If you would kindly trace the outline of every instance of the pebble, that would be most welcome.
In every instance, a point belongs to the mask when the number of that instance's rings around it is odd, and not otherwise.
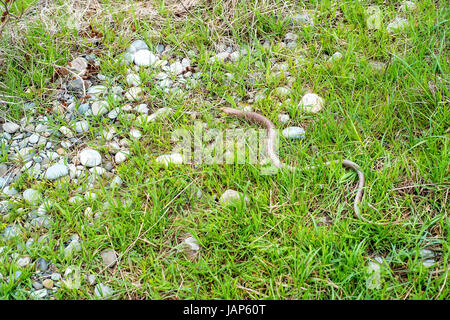
[[[110,298],[113,294],[113,290],[109,287],[108,286],[101,283],[100,283],[95,286],[94,293],[95,297],[101,299],[106,299]]]
[[[392,33],[401,31],[407,27],[409,23],[407,19],[400,17],[396,17],[393,21],[389,23],[387,27],[387,31],[388,33]]]
[[[10,240],[21,235],[22,233],[22,231],[15,225],[11,225],[7,227],[6,228],[4,232],[3,231],[2,237],[6,240]]]
[[[428,268],[434,266],[436,263],[437,262],[433,259],[427,259],[422,262],[423,266],[427,267]]]
[[[88,121],[84,120],[76,122],[75,126],[77,134],[78,133],[84,133],[89,132],[89,125]]]
[[[20,126],[16,124],[11,122],[8,122],[3,124],[3,130],[8,133],[11,134],[15,133],[20,127]]]
[[[368,279],[366,281],[366,285],[368,289],[380,289],[381,287],[381,265],[378,263],[373,261],[369,261],[367,269],[367,273],[371,274],[370,275]]]
[[[102,100],[100,101],[95,101],[92,105],[91,107],[92,113],[95,116],[100,116],[105,114],[109,111],[108,110],[109,105],[107,101]]]
[[[238,51],[234,51],[236,52],[232,52],[229,57],[230,61],[234,62],[238,61],[241,55],[242,54]]]
[[[373,71],[377,72],[381,72],[385,70],[386,66],[386,64],[382,62],[376,61],[370,61],[369,63]]]
[[[33,282],[32,286],[33,286],[34,289],[38,290],[43,289],[43,285],[39,282]]]
[[[282,133],[283,137],[287,139],[291,139],[302,138],[305,136],[305,131],[303,128],[293,126],[295,127],[289,127],[283,130]]]
[[[278,120],[282,123],[287,123],[290,119],[289,115],[287,114],[279,114],[278,116]]]
[[[53,280],[49,279],[45,279],[42,284],[43,284],[43,286],[47,289],[52,289],[54,285],[54,284]]]
[[[49,180],[54,180],[64,176],[68,175],[69,171],[67,166],[63,164],[55,164],[48,168],[45,174],[45,178]]]
[[[141,80],[138,74],[132,73],[133,74],[128,74],[126,78],[127,84],[131,86],[139,86],[141,84]]]
[[[116,265],[117,261],[117,257],[118,259],[116,252],[112,250],[106,250],[101,253],[102,261],[103,259],[103,264],[107,267],[113,268]]]
[[[147,44],[142,40],[136,40],[132,42],[128,50],[128,52],[133,53],[140,50],[148,50],[149,48]]]
[[[0,163],[0,177],[4,176],[4,174],[5,176],[8,170],[8,166],[6,164],[2,163]]]
[[[39,271],[43,272],[47,271],[48,267],[48,263],[44,258],[40,258],[36,260],[35,265],[36,270]]]
[[[52,223],[52,220],[49,218],[45,216],[41,216],[43,217],[38,217],[31,220],[30,222],[30,226],[36,229],[40,229],[44,228],[49,229]]]
[[[284,40],[288,42],[291,41],[296,41],[298,39],[298,35],[294,33],[289,32],[289,33],[286,34]]]
[[[142,121],[151,122],[161,118],[164,117],[168,116],[172,111],[173,110],[169,107],[164,107],[159,109],[152,114],[145,118],[145,120],[143,119],[140,120]]]
[[[142,133],[137,129],[134,128],[130,130],[130,136],[136,139],[140,139],[142,137]]]
[[[68,84],[68,88],[69,90],[74,92],[74,93],[78,92],[82,92],[85,88],[85,82],[80,78],[75,78],[77,79],[70,80]]]
[[[173,63],[172,63],[169,68],[169,72],[175,75],[178,75],[183,72],[184,68],[185,69],[182,64],[178,61],[177,61]]]
[[[54,273],[51,275],[51,279],[54,281],[60,281],[61,279],[61,274],[59,273]]]
[[[90,171],[90,172],[95,175],[101,176],[105,174],[106,173],[106,169],[105,169],[101,167],[94,167],[88,170]]]
[[[96,284],[96,276],[92,274],[91,273],[88,277],[88,281],[89,285],[91,285],[92,286]]]
[[[137,112],[143,114],[148,114],[149,110],[148,106],[146,105],[148,104],[139,104],[136,108]]]
[[[275,95],[279,97],[285,97],[290,95],[291,93],[291,89],[287,87],[279,87],[274,90]]]
[[[421,249],[419,252],[419,256],[424,259],[430,259],[435,257],[435,253],[431,250],[427,249]]]
[[[45,298],[47,295],[48,294],[47,289],[44,288],[44,289],[37,290],[33,292],[30,293],[30,298],[37,300]]]
[[[123,162],[128,158],[129,152],[124,150],[121,150],[115,154],[115,160],[116,164],[119,164]]]
[[[302,98],[300,104],[299,102],[299,107],[306,112],[315,113],[319,112],[323,107],[324,102],[322,98],[316,94],[314,93],[306,93]]]
[[[328,62],[332,63],[342,59],[343,57],[342,53],[339,52],[335,52],[328,60]]]
[[[40,137],[39,134],[33,133],[35,134],[32,134],[29,138],[29,143],[34,144],[36,144],[39,140]]]
[[[67,137],[69,138],[73,138],[73,136],[74,136],[72,131],[68,128],[64,126],[63,126],[61,127],[60,127],[59,131]]]
[[[299,25],[312,25],[314,24],[312,19],[309,15],[308,13],[300,13],[302,14],[297,14],[291,18],[292,22]]]
[[[115,176],[111,183],[111,187],[113,188],[116,187],[120,187],[123,183],[122,179],[118,176]]]
[[[81,164],[86,167],[93,167],[97,166],[101,164],[102,160],[100,153],[95,150],[91,149],[85,149],[80,153],[79,157]]]
[[[242,198],[242,194],[237,191],[230,189],[229,189],[225,191],[220,198],[219,201],[222,204],[220,205],[226,206],[234,204],[240,203]],[[246,196],[245,196],[244,200],[247,204],[249,202],[249,198]]]
[[[111,128],[107,129],[109,130],[104,130],[103,132],[103,136],[106,141],[108,141],[112,140],[115,134],[116,134],[116,130],[115,129],[111,127]]]
[[[399,11],[404,12],[410,11],[414,11],[416,8],[416,6],[414,2],[410,1],[404,1],[404,3],[400,6]]]
[[[23,197],[26,202],[32,205],[34,205],[38,204],[42,197],[40,192],[34,189],[33,189],[29,188],[31,189],[26,189],[23,193]]]
[[[162,164],[167,167],[169,167],[170,164],[178,165],[183,163],[183,158],[181,154],[176,153],[172,154],[162,155],[156,158],[156,162]]]
[[[29,257],[22,257],[17,260],[17,265],[20,267],[24,267],[28,266],[31,262],[31,258]]]
[[[120,108],[116,108],[112,110],[107,114],[108,118],[113,120],[117,118],[117,117],[120,112]]]
[[[88,63],[86,59],[81,57],[79,57],[71,61],[70,65],[70,69],[77,73],[79,76],[83,76],[86,72],[87,66],[88,68]]]
[[[138,100],[143,94],[143,89],[140,87],[131,87],[125,94],[125,98],[131,101],[136,100]]]
[[[95,85],[97,86],[93,86],[88,89],[87,94],[88,94],[94,97],[97,96],[104,95],[108,93],[108,89],[106,86],[100,85]]]
[[[198,244],[198,240],[191,236],[184,240],[184,242],[191,250],[195,251],[199,251],[200,249],[200,245]]]
[[[134,63],[138,66],[151,66],[155,64],[159,59],[152,53],[148,50],[138,50],[134,55]]]
[[[2,177],[0,177],[0,189],[4,188],[7,184],[8,182],[8,180]]]
[[[216,62],[224,62],[228,59],[229,59],[231,54],[229,52],[225,51],[220,53],[210,58],[210,60],[209,60],[211,63]]]
[[[73,254],[81,251],[81,246],[80,242],[76,239],[73,239],[67,246],[64,250],[64,254],[65,258],[66,258]]]
[[[157,53],[161,54],[162,53],[164,52],[165,48],[166,47],[162,44],[158,44],[156,48]]]

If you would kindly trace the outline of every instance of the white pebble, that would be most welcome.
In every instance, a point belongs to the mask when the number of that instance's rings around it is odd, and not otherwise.
[[[320,111],[323,107],[323,100],[321,97],[314,93],[308,93],[303,96],[303,97],[299,105],[300,108],[304,111],[312,113],[316,113]]]

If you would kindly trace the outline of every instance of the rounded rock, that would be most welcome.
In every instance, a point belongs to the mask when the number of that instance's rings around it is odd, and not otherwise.
[[[283,137],[287,139],[292,139],[303,138],[305,135],[305,131],[303,128],[299,127],[289,127],[285,129],[282,132]]]
[[[80,154],[79,156],[81,164],[86,167],[94,167],[99,165],[102,163],[102,159],[100,153],[95,150],[91,149],[84,149]]]
[[[68,175],[69,171],[67,166],[63,164],[55,164],[48,168],[45,174],[45,178],[49,180],[54,180],[64,176]]]
[[[34,189],[33,189],[29,188],[31,189],[26,189],[23,193],[23,197],[26,202],[33,205],[38,204],[41,199],[42,196],[40,192]]]
[[[10,134],[12,134],[16,132],[20,127],[20,126],[16,124],[11,122],[6,122],[8,123],[4,123],[3,126],[4,131]]]
[[[148,50],[138,50],[134,55],[134,63],[139,66],[149,66],[153,65],[157,62],[158,58],[152,53]]]
[[[222,204],[220,205],[226,206],[239,203],[243,197],[243,195],[237,191],[230,189],[229,189],[225,191],[220,198],[219,201]],[[248,197],[244,197],[244,202],[248,203],[249,201]]]
[[[316,94],[314,93],[308,93],[303,96],[299,105],[299,107],[304,111],[312,113],[316,113],[320,111],[323,107],[324,102],[322,98]]]

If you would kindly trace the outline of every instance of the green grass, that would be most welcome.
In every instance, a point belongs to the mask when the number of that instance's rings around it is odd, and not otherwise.
[[[200,85],[188,92],[188,97],[165,96],[152,85],[152,73],[141,69],[150,108],[171,107],[176,111],[165,121],[158,121],[140,128],[144,136],[130,145],[131,158],[116,168],[125,185],[111,190],[108,181],[98,180],[94,189],[98,198],[71,205],[67,200],[78,193],[76,189],[87,184],[82,178],[76,186],[63,179],[56,182],[43,182],[25,175],[14,185],[19,192],[33,186],[55,203],[50,214],[55,224],[48,231],[50,243],[21,249],[28,238],[38,239],[44,232],[26,232],[22,238],[1,245],[11,249],[1,256],[0,273],[7,276],[19,268],[7,258],[14,252],[34,258],[43,257],[53,262],[62,274],[68,266],[78,266],[83,274],[98,274],[98,280],[112,287],[121,299],[448,299],[449,222],[448,211],[449,173],[449,69],[448,30],[449,10],[445,1],[416,0],[417,11],[398,14],[399,1],[345,1],[337,3],[330,1],[266,1],[258,7],[251,1],[241,1],[233,8],[230,1],[206,1],[178,16],[173,13],[172,2],[154,1],[157,19],[130,18],[132,10],[113,10],[122,2],[102,0],[105,12],[89,20],[104,36],[96,42],[64,24],[64,16],[54,18],[58,25],[54,35],[40,21],[30,22],[20,38],[3,32],[0,64],[1,116],[18,120],[24,115],[22,105],[26,101],[37,102],[37,114],[48,112],[56,85],[49,82],[56,65],[64,65],[78,55],[95,52],[101,61],[101,74],[117,79],[125,87],[126,67],[113,60],[135,39],[144,38],[152,48],[161,42],[172,47],[177,56],[184,57],[190,49],[197,52],[191,59],[205,75]],[[154,164],[156,156],[172,151],[171,133],[178,128],[194,129],[194,121],[185,111],[195,111],[207,126],[224,130],[236,125],[242,128],[255,128],[259,126],[226,117],[218,108],[235,104],[236,98],[246,99],[259,92],[267,97],[253,105],[253,109],[273,121],[278,128],[285,128],[277,119],[278,112],[289,113],[290,124],[306,127],[306,138],[293,141],[280,138],[280,158],[296,167],[339,159],[349,159],[359,164],[366,175],[367,184],[362,209],[364,216],[375,221],[401,222],[395,225],[379,226],[368,224],[354,217],[352,205],[357,176],[337,166],[301,173],[281,172],[273,176],[263,176],[255,165],[185,165],[164,169]],[[252,52],[235,63],[209,63],[215,44],[221,41],[254,48]],[[33,270],[32,266],[25,268],[20,283],[0,287],[0,299],[27,299]],[[390,260],[390,267],[382,267],[382,283],[379,289],[367,289],[367,262],[377,254]],[[296,106],[307,90],[317,93],[327,102],[325,108],[315,115],[300,113]],[[90,119],[91,132],[85,135],[86,143],[109,155],[95,135],[111,125],[107,117]],[[227,188],[247,194],[251,202],[229,207],[222,207],[217,200]],[[84,281],[79,290],[58,289],[57,299],[93,299],[93,288]],[[303,7],[309,9],[315,26],[291,26],[286,19],[286,11],[297,12]],[[365,11],[370,4],[378,4],[384,13],[380,30],[367,30]],[[202,244],[200,254],[192,259],[176,248],[189,232]],[[24,222],[31,207],[18,200],[4,219],[5,224]],[[109,247],[122,254],[117,268],[105,271],[99,253]],[[409,18],[410,27],[394,36],[386,33],[386,26],[397,14]],[[82,239],[82,251],[69,258],[64,257],[63,245],[75,233]],[[418,251],[426,247],[436,251],[438,264],[430,268],[424,267]],[[279,43],[287,32],[295,32],[299,37],[295,51],[281,47]],[[276,97],[271,91],[280,86],[291,87],[290,99]],[[291,78],[273,72],[275,62],[287,63]],[[126,137],[134,122],[123,119],[115,129]],[[326,58],[337,51],[344,55],[338,64],[329,65]],[[375,73],[369,63],[374,60],[384,62],[387,68]],[[88,206],[102,215],[97,219],[86,218],[83,213]],[[61,117],[55,117],[54,127],[71,126]],[[2,144],[0,162],[10,162]],[[261,46],[267,38],[272,44],[268,49]],[[234,79],[228,83],[225,73],[233,73]],[[197,189],[202,189],[203,197],[196,199]],[[153,37],[150,30],[156,30],[161,36]]]

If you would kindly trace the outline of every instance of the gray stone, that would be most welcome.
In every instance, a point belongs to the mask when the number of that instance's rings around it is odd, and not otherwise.
[[[73,254],[81,251],[81,246],[80,242],[76,239],[73,239],[69,244],[64,250],[64,253],[66,258]]]
[[[100,153],[95,150],[91,149],[85,149],[80,153],[79,158],[82,165],[88,167],[92,167],[100,165],[102,161]]]
[[[24,199],[28,204],[35,205],[39,203],[42,197],[41,193],[39,191],[29,188],[31,189],[26,189],[23,193],[23,197]]]
[[[78,111],[81,115],[85,115],[90,109],[90,104],[88,103],[83,103],[85,104],[82,104],[78,107]]]
[[[29,137],[29,143],[31,144],[35,144],[39,141],[40,137],[39,134],[35,134],[37,133],[33,134]]]
[[[30,225],[31,227],[36,229],[40,229],[44,228],[49,229],[52,223],[52,221],[49,217],[43,216],[39,217],[37,217],[33,219],[30,221]]]
[[[5,194],[10,196],[14,196],[19,194],[17,190],[13,187],[11,186],[7,186],[1,191]]]
[[[61,279],[61,274],[59,273],[54,273],[51,275],[51,279],[54,281],[60,281]]]
[[[159,59],[152,53],[148,50],[138,50],[134,55],[134,63],[139,66],[151,66],[155,64]]]
[[[141,80],[138,74],[132,73],[130,74],[128,74],[126,78],[127,84],[130,86],[139,86],[141,84]]]
[[[9,240],[19,236],[22,235],[22,231],[15,225],[11,225],[7,227],[3,233],[2,236],[5,240]]]
[[[427,249],[421,249],[419,252],[419,256],[424,259],[431,259],[435,257],[435,253],[431,250]]]
[[[3,130],[8,133],[11,134],[15,133],[20,127],[20,126],[14,123],[10,122],[7,122],[3,124]]]
[[[199,251],[200,249],[200,245],[198,244],[198,240],[191,236],[184,240],[184,243],[190,250],[195,251]]]
[[[299,127],[288,127],[282,131],[282,135],[287,139],[291,139],[302,138],[305,136],[305,131],[303,128]]]
[[[312,113],[316,113],[320,111],[323,107],[324,103],[322,98],[316,94],[314,93],[308,93],[303,96],[301,101],[299,104],[300,109],[303,111]]]
[[[300,13],[302,14],[297,14],[294,16],[291,19],[294,24],[301,25],[312,25],[314,24],[312,18],[310,17],[308,13]]]
[[[222,195],[218,201],[222,204],[220,205],[226,206],[240,203],[243,196],[242,194],[234,190],[230,189],[227,189]],[[244,202],[248,203],[249,202],[249,198],[245,196],[244,201]]]
[[[47,271],[48,267],[49,267],[48,263],[45,259],[41,257],[42,258],[37,259],[35,263],[35,265],[36,271],[40,271],[43,272]]]
[[[39,282],[36,281],[35,283],[34,281],[32,285],[34,289],[38,290],[43,289],[43,285]]]
[[[50,167],[47,170],[45,174],[45,178],[49,180],[54,180],[64,176],[68,175],[68,168],[66,165],[62,164],[55,164]]]
[[[113,268],[116,265],[118,257],[117,256],[116,252],[112,250],[106,250],[101,253],[102,261],[103,259],[103,264],[107,267]]]
[[[31,258],[29,257],[22,257],[17,260],[17,262],[16,262],[19,267],[24,267],[28,266],[31,262]]]
[[[76,128],[76,132],[79,133],[84,133],[89,132],[89,125],[88,121],[84,120],[76,122],[75,126]]]
[[[94,102],[93,102],[91,107],[92,113],[95,116],[100,116],[105,114],[109,112],[108,111],[109,105],[107,101],[96,101]]]
[[[400,17],[396,17],[393,21],[388,24],[387,28],[387,32],[390,33],[399,32],[406,28],[407,27],[409,23],[407,19]]]
[[[115,176],[111,183],[111,187],[113,188],[115,187],[119,187],[121,186],[123,182],[121,178],[119,176]]]
[[[91,273],[88,277],[88,283],[92,286],[96,284],[96,276],[92,274]]]
[[[164,52],[165,48],[166,47],[162,44],[158,44],[156,48],[156,52],[160,54]]]
[[[84,81],[80,78],[76,78],[74,79],[69,81],[68,88],[70,91],[77,92],[82,92],[84,89],[85,91],[85,85]]]
[[[48,293],[47,289],[41,289],[30,293],[30,298],[36,300],[44,299],[47,295]]]
[[[94,293],[95,297],[101,299],[107,299],[111,297],[113,295],[114,291],[109,287],[108,286],[101,283],[100,283],[95,286]]]
[[[136,40],[132,42],[128,51],[129,52],[134,53],[140,50],[148,50],[149,48],[147,44],[142,40]]]

